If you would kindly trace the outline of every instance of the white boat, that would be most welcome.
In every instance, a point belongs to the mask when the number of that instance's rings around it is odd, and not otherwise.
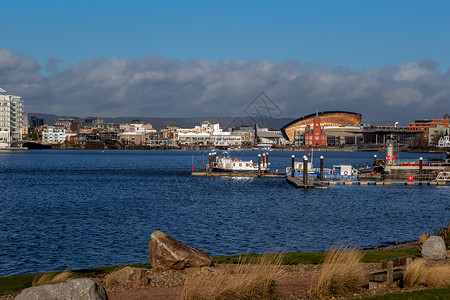
[[[268,161],[268,154],[258,155],[262,159],[259,167],[258,166],[258,161],[254,162],[252,160],[246,161],[240,160],[237,158],[231,158],[228,152],[223,152],[221,157],[214,153],[209,153],[209,169],[213,172],[257,172],[259,171],[264,172],[268,172],[270,169],[270,164]]]

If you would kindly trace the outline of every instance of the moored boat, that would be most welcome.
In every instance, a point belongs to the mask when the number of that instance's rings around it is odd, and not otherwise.
[[[222,156],[218,156],[215,152],[209,154],[209,162],[208,169],[212,172],[269,172],[270,168],[270,164],[268,161],[268,153],[258,154],[258,162],[254,162],[251,160],[247,161],[241,160],[237,158],[231,158],[228,152],[223,152]]]

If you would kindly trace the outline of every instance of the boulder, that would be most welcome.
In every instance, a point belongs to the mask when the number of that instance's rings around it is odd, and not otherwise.
[[[153,269],[158,271],[172,269],[180,270],[189,267],[193,267],[210,266],[212,263],[212,257],[208,254],[202,251],[187,246],[176,240],[170,236],[160,231],[154,231],[151,236],[151,240],[148,245],[149,251],[150,263]]]
[[[438,236],[430,236],[423,244],[421,253],[424,258],[432,260],[438,260],[445,259],[446,255],[446,247],[442,237]]]
[[[58,299],[71,300],[81,299],[88,300],[105,300],[109,298],[103,286],[89,279],[76,279],[64,283],[44,285],[42,286],[31,287],[24,290],[14,299],[19,300],[60,300]]]
[[[109,275],[106,281],[107,286],[116,284],[128,287],[137,287],[146,285],[150,282],[146,271],[139,268],[135,268],[127,266],[119,270],[114,272]]]

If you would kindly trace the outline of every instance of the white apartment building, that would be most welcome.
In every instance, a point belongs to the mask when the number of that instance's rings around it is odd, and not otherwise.
[[[42,142],[43,144],[47,144],[64,143],[66,138],[66,128],[62,127],[49,126],[43,130],[42,135]]]
[[[8,95],[4,95],[0,94],[0,148],[21,147],[22,143],[23,110],[23,102],[20,96]]]

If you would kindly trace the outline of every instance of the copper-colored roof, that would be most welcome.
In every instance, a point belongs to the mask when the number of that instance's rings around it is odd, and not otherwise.
[[[323,112],[318,112],[317,114],[319,118],[322,126],[345,126],[358,125],[361,123],[362,115],[357,113],[352,112],[340,111],[327,111]],[[289,139],[290,141],[294,141],[295,130],[304,130],[306,125],[312,125],[316,116],[316,113],[299,118],[293,121],[281,128],[281,130],[285,138]]]

